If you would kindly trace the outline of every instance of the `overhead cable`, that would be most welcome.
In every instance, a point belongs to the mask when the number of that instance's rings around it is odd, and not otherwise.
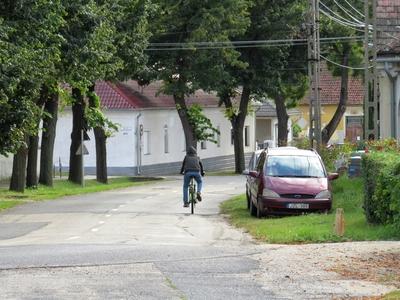
[[[333,61],[322,55],[320,55],[321,58],[331,63],[340,67],[354,70],[365,70],[365,67],[354,67],[343,65]],[[374,66],[370,66],[367,68],[371,68]]]

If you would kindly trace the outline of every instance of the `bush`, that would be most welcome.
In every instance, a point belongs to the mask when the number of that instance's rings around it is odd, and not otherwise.
[[[356,145],[349,143],[346,143],[338,145],[321,146],[320,155],[328,171],[337,171],[335,166],[335,162],[340,158],[341,158],[347,161],[350,156],[350,153],[356,149]],[[307,138],[300,138],[295,140],[293,144],[298,148],[303,149],[310,149],[310,140]]]
[[[373,152],[362,157],[362,174],[364,181],[364,204],[363,206],[367,220],[371,223],[382,224],[392,224],[400,229],[400,155],[395,152]]]

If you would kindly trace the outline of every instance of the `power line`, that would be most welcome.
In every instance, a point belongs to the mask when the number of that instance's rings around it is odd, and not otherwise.
[[[149,51],[158,51],[181,50],[190,50],[194,51],[199,50],[226,49],[254,48],[265,47],[273,47],[296,46],[303,46],[307,44],[305,39],[287,39],[285,40],[269,40],[247,41],[218,42],[197,42],[191,43],[187,42],[173,43],[150,43],[148,48],[144,50]],[[321,38],[322,44],[326,44],[335,43],[339,41],[352,41],[357,42],[362,40],[362,36],[348,36],[346,37],[333,37]]]
[[[339,3],[335,0],[333,0],[339,8],[340,8],[351,18],[358,23],[364,24],[362,23],[364,22],[362,22],[356,18],[345,8]]]
[[[341,67],[344,68],[355,70],[365,70],[365,67],[353,67],[340,64],[331,60],[324,56],[320,54],[320,57],[325,60],[333,64]],[[368,68],[373,68],[373,66],[369,66]]]
[[[334,11],[334,10],[331,9],[326,5],[322,2],[319,3],[323,6],[329,11],[335,15],[343,21],[347,23],[351,24],[355,26],[359,26],[361,24],[359,23],[353,23],[353,21],[347,19],[342,16]]]
[[[344,0],[350,7],[362,17],[365,18],[365,15],[362,13],[348,2],[347,0]]]

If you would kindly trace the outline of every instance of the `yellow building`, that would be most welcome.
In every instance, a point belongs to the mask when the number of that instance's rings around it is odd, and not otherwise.
[[[347,107],[342,119],[330,140],[329,143],[342,143],[346,140],[351,141],[355,141],[358,139],[363,139],[363,86],[361,78],[350,78],[348,88],[349,89],[348,94]],[[327,70],[326,65],[322,65],[321,80],[321,123],[322,129],[327,125],[333,116],[337,108],[340,99],[341,79],[340,77],[335,77]],[[301,100],[297,109],[301,112],[300,115],[291,116],[293,124],[299,125],[302,130],[299,136],[307,137],[309,133],[309,93]]]

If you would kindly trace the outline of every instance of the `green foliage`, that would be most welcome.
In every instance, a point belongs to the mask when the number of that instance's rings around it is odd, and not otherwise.
[[[196,104],[192,104],[188,109],[187,113],[189,121],[193,129],[196,140],[201,141],[210,141],[214,143],[218,143],[215,139],[215,134],[220,134],[219,130],[213,127],[211,121],[204,114],[201,107]]]
[[[367,155],[363,156],[362,161],[363,178],[365,187],[364,192],[364,208],[368,221],[372,223],[383,224],[392,224],[395,228],[400,229],[400,176],[399,172],[400,168],[400,157],[399,153],[391,152],[372,152]]]
[[[60,45],[62,41],[62,37],[58,35],[58,30],[63,24],[63,9],[59,0],[42,0],[38,1],[30,0],[26,1],[18,0],[6,0],[0,2],[0,154],[14,153],[22,145],[25,134],[33,135],[37,133],[37,126],[40,116],[40,112],[35,104],[41,84],[50,79],[53,74],[54,66],[60,59]]]
[[[302,129],[297,123],[293,123],[292,126],[292,131],[293,137],[297,138],[302,131]]]
[[[94,92],[87,92],[86,95],[93,101],[93,105],[86,107],[85,116],[89,129],[97,127],[100,127],[104,129],[106,137],[111,137],[115,132],[119,130],[119,124],[113,122],[105,116],[101,109],[100,104],[100,97]]]

